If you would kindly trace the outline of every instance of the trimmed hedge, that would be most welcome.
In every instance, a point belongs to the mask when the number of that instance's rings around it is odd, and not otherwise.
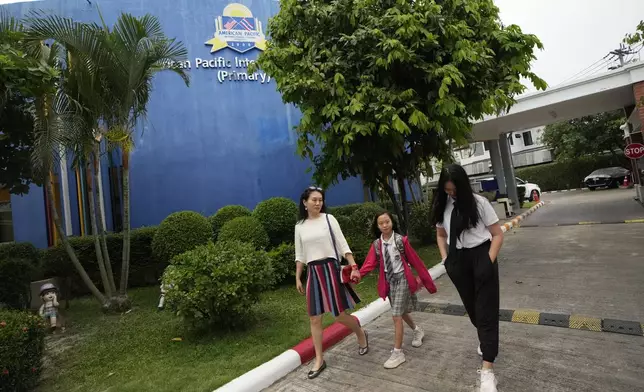
[[[158,227],[152,243],[152,250],[155,258],[163,262],[170,263],[173,257],[205,244],[212,240],[213,236],[212,227],[208,219],[196,212],[192,211],[179,211],[171,214],[164,219]]]
[[[603,156],[595,159],[589,158],[583,158],[576,160],[565,162],[554,162],[526,168],[521,168],[515,169],[516,176],[526,181],[539,185],[542,192],[557,190],[571,189],[584,187],[583,179],[595,170],[607,167],[618,166],[629,168],[631,163],[622,155],[616,156]]]
[[[432,244],[436,242],[436,233],[435,229],[431,224],[432,204],[431,200],[428,202],[416,203],[412,205],[409,217],[409,234],[412,239],[422,244]]]
[[[25,242],[13,242],[9,243],[0,244],[0,260],[17,259],[27,260],[31,262],[33,266],[37,266],[40,261],[41,253],[33,244]]]
[[[12,309],[25,309],[29,307],[30,301],[30,284],[33,273],[34,267],[30,260],[14,259],[9,259],[5,260],[0,260],[0,303]]]
[[[25,311],[0,310],[0,391],[17,391],[21,392],[33,390],[38,384],[41,372],[42,359],[45,347],[44,342],[45,330],[42,318]]]
[[[295,202],[287,198],[279,197],[275,197],[263,201],[258,204],[252,214],[252,216],[262,223],[269,237],[271,244],[276,246],[284,242],[288,242],[293,241],[294,233],[294,227],[297,221],[298,215],[298,207]]]
[[[213,215],[208,218],[208,219],[211,224],[213,232],[213,240],[216,241],[218,236],[219,232],[225,223],[236,218],[246,216],[251,216],[252,213],[251,210],[246,207],[239,205],[229,205],[221,208]]]
[[[239,241],[253,244],[256,248],[261,249],[267,248],[270,244],[270,240],[266,231],[260,221],[251,216],[246,216],[233,219],[225,224],[221,229],[218,238],[218,242],[223,241]]]
[[[368,238],[372,237],[371,229],[375,216],[386,211],[383,207],[376,203],[369,202],[367,203],[363,203],[362,206],[355,210],[350,218],[354,229],[358,231],[352,232],[349,234],[361,234]]]
[[[211,242],[176,257],[164,273],[163,282],[169,286],[166,296],[168,306],[176,311],[178,315],[196,327],[208,327],[213,328],[232,327],[245,324],[246,318],[261,294],[273,284],[273,270],[270,256],[263,250],[256,250],[252,244],[235,241],[227,242],[220,239],[216,245]]]
[[[131,231],[130,236],[131,248],[129,286],[134,287],[146,286],[157,283],[167,264],[154,258],[152,254],[152,243],[157,227],[142,227]],[[88,290],[82,282],[75,268],[71,262],[63,246],[59,245],[42,251],[43,268],[43,276],[48,277],[57,276],[63,278],[71,278],[70,295],[75,296],[89,294]],[[102,283],[96,259],[93,237],[70,237],[69,240],[79,260],[92,280],[101,289]],[[119,285],[123,238],[121,233],[107,234],[107,245],[117,287]]]
[[[292,283],[295,277],[296,262],[295,261],[295,248],[293,243],[282,243],[268,253],[271,258],[275,279],[275,283],[278,285],[285,283]]]
[[[331,207],[328,209],[328,213],[335,216],[336,217],[341,216],[350,217],[358,208],[362,207],[364,203],[355,203],[353,204],[349,204],[335,207]]]

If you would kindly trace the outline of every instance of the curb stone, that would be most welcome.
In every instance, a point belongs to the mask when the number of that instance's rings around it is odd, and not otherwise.
[[[558,190],[552,191],[548,191],[542,192],[542,194],[546,194],[557,193],[565,192],[582,191],[586,191],[589,189],[585,188],[576,188],[574,189]]]
[[[263,364],[245,373],[216,390],[218,392],[258,392],[268,387],[300,366],[308,362],[314,358],[313,340],[309,337],[292,348],[287,350],[278,356]],[[389,300],[376,299],[365,307],[353,313],[352,316],[356,318],[361,326],[365,326],[390,309]],[[335,323],[323,330],[323,346],[325,350],[339,342],[351,333],[349,329],[338,323]],[[519,223],[544,205],[542,201],[527,211],[501,226],[504,233],[519,225]],[[446,273],[444,265],[440,263],[429,269],[432,279],[436,280]]]

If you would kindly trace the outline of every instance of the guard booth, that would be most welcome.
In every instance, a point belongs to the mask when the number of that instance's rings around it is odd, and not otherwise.
[[[627,117],[627,122],[620,127],[624,132],[624,137],[626,146],[638,143],[640,144],[644,144],[644,130],[642,122],[641,112],[644,112],[644,109],[637,106],[633,106],[625,109]],[[631,166],[632,178],[636,194],[635,196],[640,203],[644,204],[644,189],[642,186],[644,183],[644,157],[640,157],[639,159],[631,159]]]

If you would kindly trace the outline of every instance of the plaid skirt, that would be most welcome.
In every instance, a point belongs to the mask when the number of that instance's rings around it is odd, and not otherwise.
[[[388,276],[388,282],[390,286],[389,291],[389,297],[391,308],[392,316],[399,317],[416,310],[418,305],[417,295],[410,292],[409,285],[405,276],[404,271]]]
[[[307,270],[308,276],[306,290],[307,308],[309,316],[315,316],[327,313],[331,313],[336,317],[346,310],[353,309],[360,299],[350,285],[341,284],[340,273],[335,259],[329,258],[323,260],[319,260],[308,263]]]

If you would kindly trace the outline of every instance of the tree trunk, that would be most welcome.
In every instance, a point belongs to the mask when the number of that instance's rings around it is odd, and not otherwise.
[[[124,150],[123,153],[123,173],[122,177],[123,185],[123,248],[121,272],[120,288],[119,292],[121,296],[125,296],[128,285],[130,254],[130,200],[129,177],[129,152]]]
[[[388,195],[393,204],[393,207],[398,218],[400,224],[403,225],[404,216],[399,204],[397,202],[395,197],[395,193],[392,187],[389,183],[386,178],[380,180],[380,182],[387,195]]]
[[[408,226],[407,224],[409,220],[409,210],[407,202],[406,195],[405,181],[404,177],[398,177],[397,179],[400,191],[401,200],[402,212],[404,218],[404,222],[401,222],[401,229],[404,235],[408,235]]]
[[[100,235],[101,244],[107,276],[108,274],[109,285],[112,293],[115,294],[117,291],[115,284],[114,276],[111,264],[111,262],[107,245],[105,227],[102,211],[103,196],[97,183],[96,190],[97,209],[98,223],[98,227]],[[100,144],[97,144],[94,148],[93,154],[94,168],[94,181],[98,181],[100,168],[99,152]]]
[[[104,292],[108,298],[111,298],[113,293],[110,286],[106,270],[98,233],[98,229],[96,219],[96,204],[94,196],[94,179],[90,175],[90,181],[88,181],[88,191],[89,207],[90,221],[92,228],[92,236],[94,241],[96,256]],[[90,169],[89,166],[85,168],[86,173],[90,174]]]
[[[64,247],[72,263],[77,270],[82,280],[91,292],[103,306],[106,304],[105,296],[101,293],[86,272],[77,257],[66,236],[62,226],[54,200],[53,188],[51,182],[50,176],[48,174],[45,180],[45,185],[52,216],[56,230],[60,237]]]

